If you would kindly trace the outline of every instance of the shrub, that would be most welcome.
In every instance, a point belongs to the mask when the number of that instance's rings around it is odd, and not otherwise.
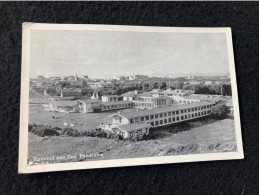
[[[47,136],[58,136],[59,134],[59,132],[54,129],[51,128],[51,126],[38,125],[34,124],[29,124],[29,129],[28,127],[29,132],[31,132],[42,137]]]
[[[229,112],[229,108],[224,104],[218,104],[211,107],[211,117],[217,119],[223,119],[228,117]]]
[[[79,130],[69,128],[66,128],[62,129],[61,135],[62,134],[63,135],[75,137],[80,137],[81,136],[79,132],[77,131]]]

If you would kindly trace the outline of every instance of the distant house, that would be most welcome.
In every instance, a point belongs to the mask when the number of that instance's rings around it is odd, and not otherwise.
[[[62,89],[61,91],[61,95],[59,96],[64,97],[76,97],[74,98],[78,99],[82,98],[82,93],[81,89]]]
[[[87,100],[79,100],[75,101],[78,103],[78,112],[84,113],[91,112],[100,112],[102,109],[102,107],[100,103],[100,100],[96,99],[89,99]]]
[[[119,97],[121,96],[115,95],[106,95],[102,96],[102,102],[114,102],[119,101]]]
[[[68,113],[73,113],[78,112],[78,106],[77,102],[71,101],[53,101],[49,103],[49,108],[47,108],[47,110],[59,112]]]
[[[123,97],[123,101],[131,101],[135,100],[136,97],[138,92],[136,91],[131,91],[127,92],[121,95]]]

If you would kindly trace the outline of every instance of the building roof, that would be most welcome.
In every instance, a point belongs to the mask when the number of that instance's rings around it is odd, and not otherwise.
[[[115,116],[118,115],[129,119],[137,117],[145,116],[149,115],[162,113],[165,112],[175,111],[179,110],[192,108],[202,106],[212,105],[213,104],[212,102],[204,101],[202,102],[198,102],[187,104],[180,104],[163,107],[150,109],[138,110],[139,111],[135,110],[126,112],[127,111],[123,112],[120,113],[111,115],[111,116]]]
[[[152,97],[152,94],[149,92],[142,92],[144,93],[137,94],[137,96],[142,97]]]
[[[182,98],[187,99],[201,100],[216,101],[221,100],[225,100],[223,99],[225,98],[220,95],[213,95],[197,94],[191,94],[193,95],[186,96],[182,96]]]
[[[121,97],[118,95],[103,95],[103,97]]]
[[[118,128],[125,131],[130,132],[135,131],[139,129],[145,128],[149,128],[152,126],[148,124],[143,122],[139,122],[141,123],[134,123],[126,125],[118,126],[116,127]]]
[[[130,91],[128,92],[127,92],[121,95],[121,96],[126,97],[132,97],[138,95],[134,92],[136,91]]]
[[[159,96],[157,97],[153,97],[153,99],[157,100],[162,99],[173,99],[167,96]]]
[[[115,105],[123,104],[132,103],[131,101],[118,101],[114,102],[101,102],[101,104],[106,106]]]
[[[72,107],[77,105],[77,102],[73,101],[55,101],[50,104],[54,104],[52,105],[57,107],[58,106],[66,107],[64,106]]]
[[[78,100],[75,102],[79,102],[79,101],[87,104],[88,103],[101,102],[99,99],[86,99],[84,100]]]

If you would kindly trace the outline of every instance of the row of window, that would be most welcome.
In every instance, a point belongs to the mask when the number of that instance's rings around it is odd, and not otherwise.
[[[181,113],[181,114],[185,113],[189,113],[192,112],[206,109],[211,108],[211,105],[207,106],[205,106],[193,108],[181,110],[179,111],[175,111],[163,113],[152,115],[145,116],[138,118],[132,119],[131,118],[130,123],[138,122],[142,121],[155,119],[160,118],[166,117],[168,116],[177,115]],[[207,112],[205,111],[204,111],[205,113]]]
[[[133,105],[133,103],[128,103],[130,104],[122,104],[107,106],[103,106],[103,110],[107,110],[121,108],[132,107]]]
[[[179,103],[193,103],[198,102],[198,100],[179,100]]]
[[[210,111],[202,111],[204,112],[200,112],[186,115],[182,116],[179,116],[175,117],[162,120],[158,121],[150,122],[151,127],[152,126],[156,126],[168,124],[175,122],[189,119],[202,116],[206,115],[210,113]]]

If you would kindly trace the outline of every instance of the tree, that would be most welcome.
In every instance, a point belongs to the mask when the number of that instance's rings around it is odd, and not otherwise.
[[[232,95],[231,86],[232,85],[222,85],[221,88],[222,92],[221,90],[222,95],[227,96],[231,96]]]
[[[211,117],[215,118],[216,119],[223,119],[227,117],[229,113],[229,108],[224,104],[217,104],[211,107]]]
[[[160,85],[160,89],[165,90],[167,85],[166,82],[162,82]]]

